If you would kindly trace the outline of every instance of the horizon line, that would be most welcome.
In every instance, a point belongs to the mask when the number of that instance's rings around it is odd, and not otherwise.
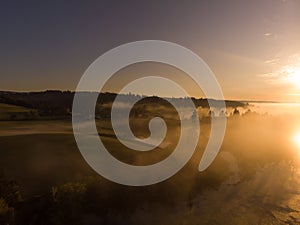
[[[220,101],[218,100],[220,99],[208,98],[204,96],[199,97],[193,96],[183,96],[179,97],[169,96],[149,95],[142,94],[130,92],[126,93],[118,93],[110,91],[99,91],[101,92],[95,91],[82,91],[80,92],[99,93],[122,94],[127,95],[131,95],[129,94],[149,97],[153,97],[172,98],[186,98],[205,99],[211,99]],[[235,99],[229,98],[231,99],[224,98],[225,101],[234,101],[246,103],[291,103],[297,104],[295,103],[300,103],[300,101],[283,101],[275,100],[255,99]],[[40,93],[50,91],[56,92],[54,91],[63,92],[69,92],[73,93],[77,92],[75,90],[65,89],[50,89],[30,90],[14,90],[0,89],[0,92],[4,92],[21,93]]]

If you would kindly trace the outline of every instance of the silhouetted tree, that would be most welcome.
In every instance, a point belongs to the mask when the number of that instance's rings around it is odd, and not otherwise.
[[[233,116],[239,116],[240,114],[239,110],[236,108],[235,108],[233,112]]]

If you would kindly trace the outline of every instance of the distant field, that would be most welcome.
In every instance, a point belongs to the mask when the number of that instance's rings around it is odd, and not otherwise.
[[[4,120],[19,119],[23,119],[29,116],[33,117],[31,116],[37,115],[37,110],[28,108],[25,107],[8,104],[0,103],[0,120]]]
[[[0,113],[4,113],[17,112],[28,112],[32,110],[32,109],[24,107],[13,105],[2,103],[0,103]]]
[[[0,137],[3,136],[27,135],[30,134],[56,134],[60,133],[65,134],[72,134],[72,129],[71,122],[68,120],[46,120],[40,121],[32,120],[34,121],[26,120],[22,120],[18,121],[0,121]]]

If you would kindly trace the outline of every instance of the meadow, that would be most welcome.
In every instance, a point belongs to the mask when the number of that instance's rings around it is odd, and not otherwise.
[[[132,187],[117,184],[107,180],[98,174],[86,163],[77,147],[72,131],[71,119],[0,121],[0,155],[1,179],[2,218],[12,224],[171,224],[279,224],[286,223],[298,225],[300,196],[299,188],[299,148],[291,139],[300,126],[296,117],[276,116],[245,111],[242,115],[228,115],[226,135],[220,152],[211,166],[205,171],[200,173],[197,168],[210,134],[210,120],[205,109],[197,108],[201,124],[200,139],[193,157],[180,172],[163,182],[153,185],[141,187]],[[160,161],[169,155],[177,144],[178,131],[180,124],[170,107],[163,107],[159,110],[164,116],[169,130],[162,144],[152,151],[138,153],[123,146],[115,137],[109,118],[96,119],[99,136],[112,155],[121,161],[134,165],[148,165]],[[149,107],[143,112],[132,114],[130,123],[134,134],[138,137],[146,137],[150,134],[147,125],[152,116],[158,115],[150,112],[158,107]],[[228,108],[229,113],[234,109]]]

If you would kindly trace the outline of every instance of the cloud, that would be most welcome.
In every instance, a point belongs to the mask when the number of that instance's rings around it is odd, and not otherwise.
[[[278,58],[267,60],[264,62],[267,64],[276,65],[276,69],[268,73],[263,74],[259,74],[258,76],[264,78],[268,83],[278,85],[283,85],[294,84],[298,85],[300,81],[300,73],[299,75],[300,69],[300,54],[296,54],[289,57],[287,65],[279,66],[278,64],[279,60]]]
[[[279,60],[279,58],[273,58],[275,59],[270,59],[263,62],[266,64],[272,64],[273,65],[278,64]]]
[[[272,33],[266,33],[263,35],[267,37],[272,36]]]

